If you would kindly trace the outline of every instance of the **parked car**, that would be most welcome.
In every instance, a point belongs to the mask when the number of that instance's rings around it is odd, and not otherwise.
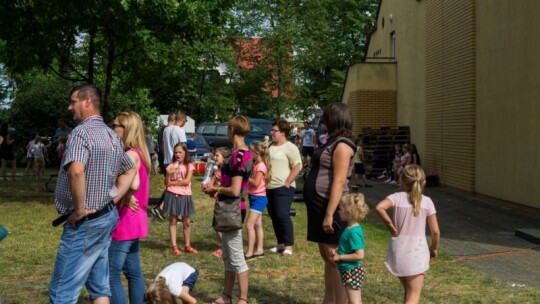
[[[204,136],[200,134],[197,134],[197,138],[195,140],[197,144],[197,147],[196,156],[192,158],[199,160],[203,162],[206,162],[208,158],[209,157],[213,155],[213,151],[212,147],[208,144]]]
[[[227,136],[227,123],[205,122],[198,125],[196,129],[196,133],[205,137],[206,140],[211,147],[220,147],[225,146],[230,147],[231,145]],[[246,144],[250,144],[251,141],[264,141],[264,136],[270,136],[270,132],[272,125],[272,121],[263,119],[253,118],[248,118],[252,129],[246,138]]]

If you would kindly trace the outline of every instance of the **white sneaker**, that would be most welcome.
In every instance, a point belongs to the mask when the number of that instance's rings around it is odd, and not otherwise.
[[[397,186],[400,184],[396,181],[393,181],[389,183],[392,185]]]
[[[390,178],[384,181],[386,183],[391,183],[392,181]]]

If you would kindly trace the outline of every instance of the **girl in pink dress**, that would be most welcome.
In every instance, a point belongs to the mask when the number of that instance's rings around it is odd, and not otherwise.
[[[199,252],[191,246],[190,241],[191,221],[190,217],[195,211],[192,197],[191,180],[196,167],[192,164],[188,153],[188,149],[185,143],[179,143],[174,146],[174,150],[173,162],[168,165],[166,169],[166,185],[167,189],[164,198],[164,211],[169,214],[169,233],[172,245],[173,254],[177,256],[183,253],[178,248],[176,240],[177,228],[177,221],[183,222],[183,231],[185,242],[185,251],[192,254],[196,254]]]
[[[399,278],[404,288],[404,303],[419,303],[425,273],[429,268],[429,260],[437,256],[437,250],[440,238],[440,232],[433,202],[429,197],[422,195],[422,191],[425,184],[425,175],[421,167],[417,165],[405,166],[399,181],[404,192],[394,193],[382,201],[375,207],[380,218],[388,227],[392,235],[385,264],[390,272]],[[431,246],[428,245],[425,234],[426,220],[431,232]],[[392,208],[392,219],[386,212]]]

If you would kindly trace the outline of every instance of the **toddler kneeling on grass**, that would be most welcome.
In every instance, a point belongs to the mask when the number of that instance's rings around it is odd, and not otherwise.
[[[147,304],[172,304],[176,303],[176,298],[182,299],[182,303],[193,304],[197,302],[195,298],[190,295],[190,291],[194,288],[198,278],[199,272],[189,265],[183,262],[177,262],[168,266],[161,271],[153,282],[149,284],[145,294],[144,303]]]

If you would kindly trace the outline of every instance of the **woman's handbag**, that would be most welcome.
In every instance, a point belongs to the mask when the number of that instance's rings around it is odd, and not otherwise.
[[[242,229],[242,223],[240,205],[239,199],[230,198],[232,199],[220,200],[216,201],[214,209],[214,230],[222,232],[226,232],[235,230]]]

